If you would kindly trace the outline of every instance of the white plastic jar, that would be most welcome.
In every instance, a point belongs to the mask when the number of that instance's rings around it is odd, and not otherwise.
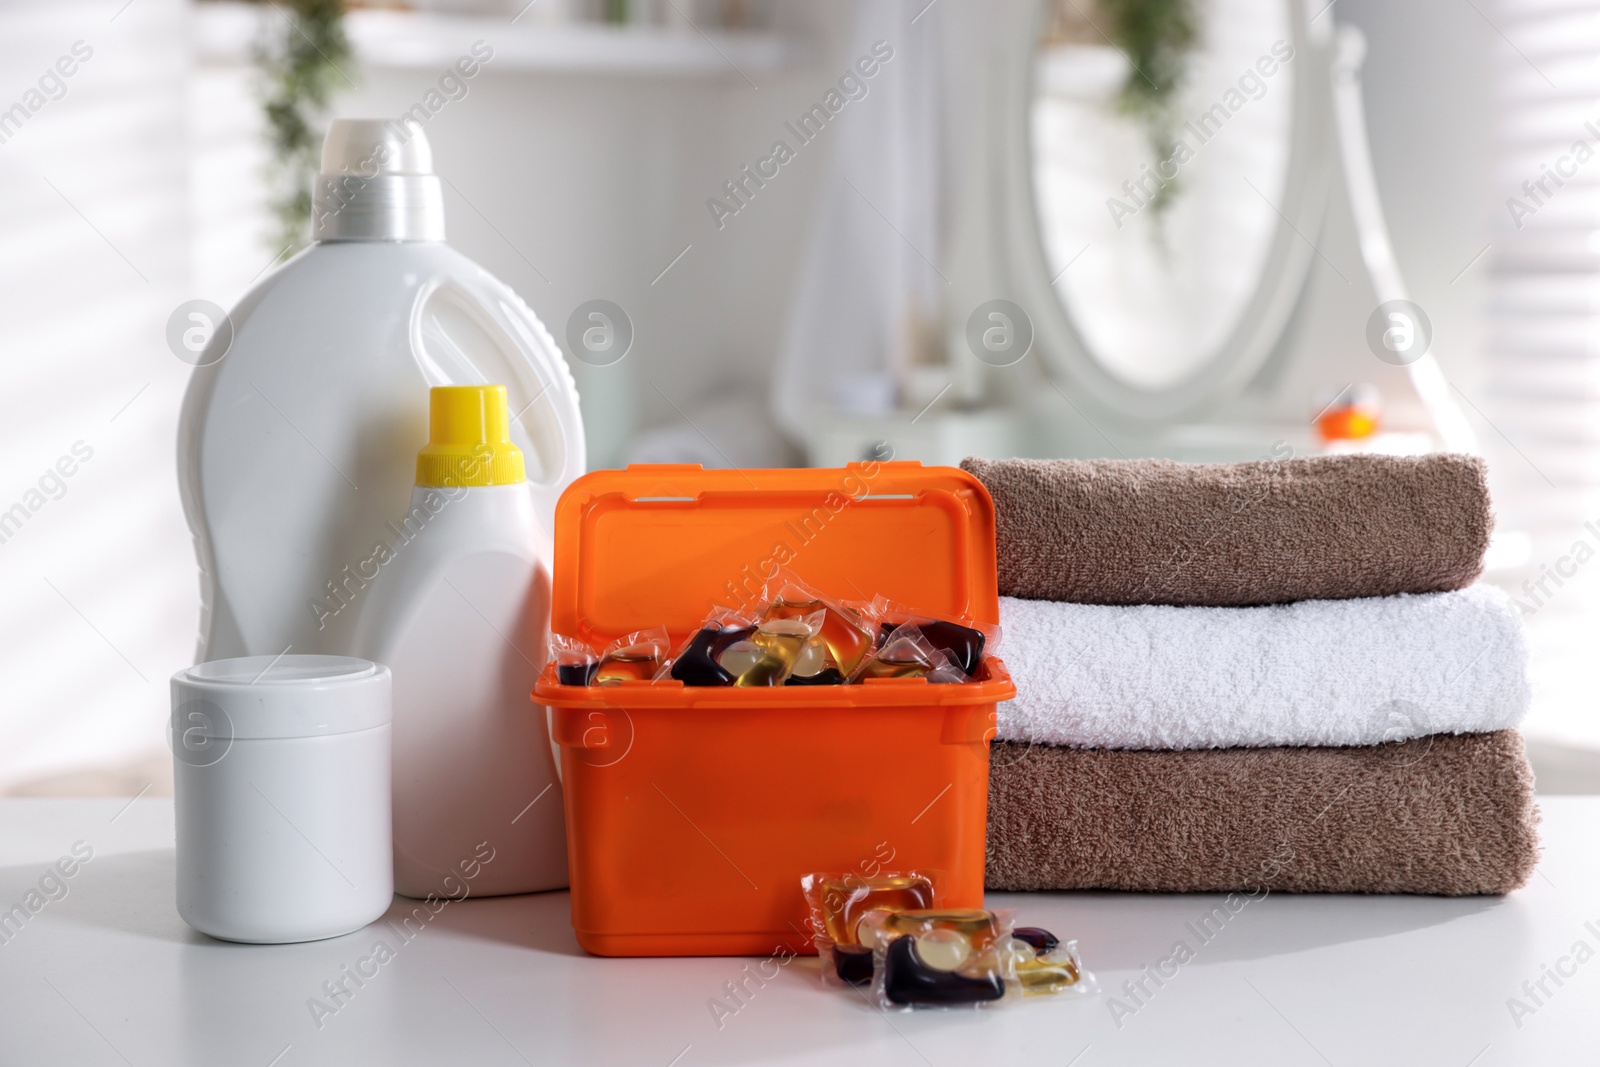
[[[177,909],[184,920],[201,932],[233,942],[276,943],[318,940],[354,931],[383,915],[393,895],[390,794],[391,676],[387,667],[351,657],[285,654],[204,662],[175,674],[171,682],[177,852]]]

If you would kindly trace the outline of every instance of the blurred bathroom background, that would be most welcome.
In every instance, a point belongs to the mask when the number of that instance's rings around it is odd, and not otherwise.
[[[1574,0],[1201,0],[1165,5],[1122,0],[468,0],[348,5],[331,0],[0,0],[0,323],[6,379],[0,404],[0,793],[168,792],[167,678],[194,658],[199,584],[173,472],[177,411],[190,369],[169,342],[173,311],[198,298],[227,308],[294,249],[305,222],[295,201],[328,115],[419,118],[445,180],[449,241],[519,291],[567,351],[582,397],[592,467],[668,461],[721,466],[835,465],[876,455],[954,463],[966,454],[1233,460],[1342,450],[1470,447],[1488,457],[1499,522],[1488,577],[1522,600],[1534,649],[1536,704],[1526,730],[1543,792],[1600,792],[1600,656],[1600,411],[1600,161],[1600,3]],[[1398,359],[1379,342],[1395,327],[1427,334],[1421,360]],[[1421,311],[1395,326],[1392,301]],[[1127,33],[1129,10],[1155,20]]]

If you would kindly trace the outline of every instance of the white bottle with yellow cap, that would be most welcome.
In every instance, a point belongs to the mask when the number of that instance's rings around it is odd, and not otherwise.
[[[522,491],[548,526],[561,491],[586,468],[582,422],[574,380],[554,339],[514,291],[445,242],[443,187],[425,132],[411,120],[337,119],[329,127],[313,193],[312,245],[261,279],[219,325],[192,376],[180,416],[178,482],[201,569],[200,660],[279,654],[349,654],[354,619],[367,592],[376,544],[389,540],[385,525],[404,505],[412,486],[411,457],[424,432],[428,387],[494,382],[507,386],[512,413],[511,438],[524,453],[528,479]]]
[[[393,830],[395,889],[404,896],[483,896],[562,888],[567,884],[564,808],[545,717],[531,702],[530,692],[546,657],[553,547],[525,488],[524,457],[509,436],[507,393],[502,385],[434,387],[430,393],[430,441],[418,456],[410,511],[391,522],[392,548],[381,560],[358,616],[354,644],[362,656],[388,666],[393,676]]]

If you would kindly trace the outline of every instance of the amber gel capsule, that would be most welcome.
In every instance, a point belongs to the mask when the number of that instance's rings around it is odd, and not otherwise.
[[[614,651],[603,657],[595,673],[594,680],[597,684],[613,684],[626,680],[648,680],[654,677],[661,664],[661,651],[658,645],[651,643],[643,643]]]
[[[763,622],[751,639],[761,653],[760,658],[736,680],[736,685],[743,687],[772,686],[782,685],[792,671],[806,642],[815,634],[815,628],[806,621],[798,619],[774,619]]]
[[[846,944],[867,943],[858,928],[864,915],[875,910],[927,909],[934,901],[933,883],[924,874],[867,876],[851,873],[822,877],[815,890],[821,908],[824,931],[833,942]]]
[[[819,613],[823,614],[818,631],[833,663],[844,676],[853,673],[875,645],[872,628],[854,612],[824,598],[815,596],[796,586],[791,585],[784,588],[765,612],[768,619],[787,619],[810,618]]]

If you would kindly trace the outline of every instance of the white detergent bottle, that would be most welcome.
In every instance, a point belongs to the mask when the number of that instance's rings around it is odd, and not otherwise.
[[[536,520],[524,482],[524,459],[509,437],[506,389],[493,386],[434,387],[430,399],[430,441],[416,458],[416,483],[409,512],[395,524],[395,539],[359,609],[353,645],[365,657],[387,665],[393,674],[392,798],[395,889],[407,897],[460,896],[464,885],[473,896],[529,892],[567,886],[564,809],[544,713],[531,702],[531,690],[546,657],[550,594],[550,537]]]
[[[425,135],[414,123],[336,119],[328,132],[314,189],[313,244],[256,285],[230,314],[232,330],[219,329],[190,381],[179,426],[179,485],[200,563],[203,604],[199,660],[292,653],[350,654],[349,634],[379,557],[394,537],[384,524],[403,512],[412,487],[413,457],[426,438],[428,386],[500,382],[509,390],[512,440],[525,455],[530,480],[520,490],[547,527],[560,492],[586,465],[576,388],[560,350],[540,322],[512,290],[444,243],[442,191]]]

